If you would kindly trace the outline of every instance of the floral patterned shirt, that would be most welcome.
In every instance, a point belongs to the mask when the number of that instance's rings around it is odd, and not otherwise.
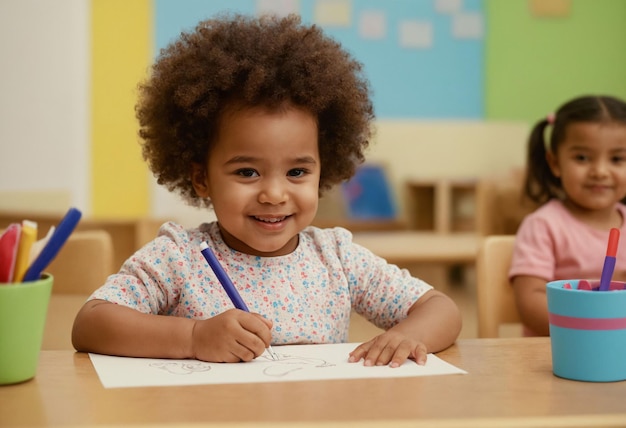
[[[161,227],[158,237],[139,250],[126,261],[118,273],[110,276],[104,285],[91,294],[90,299],[101,299],[127,306],[146,313],[206,319],[232,308],[232,303],[200,251],[200,242],[206,241],[235,285],[251,312],[256,312],[273,321],[272,344],[321,343],[338,343],[347,341],[351,309],[353,309],[380,328],[388,329],[406,317],[409,308],[432,287],[422,280],[412,277],[408,271],[388,263],[365,248],[354,243],[350,232],[341,228],[323,229],[308,227],[299,234],[299,244],[295,251],[287,255],[269,258],[245,254],[229,248],[223,240],[216,222],[202,224],[199,228],[187,229],[170,221]]]

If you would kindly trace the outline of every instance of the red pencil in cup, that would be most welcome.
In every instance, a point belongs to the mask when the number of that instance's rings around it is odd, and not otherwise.
[[[616,256],[620,233],[619,229],[613,228],[610,231],[606,255],[600,281],[599,291],[608,291],[610,287],[611,281],[613,274],[616,260]]]

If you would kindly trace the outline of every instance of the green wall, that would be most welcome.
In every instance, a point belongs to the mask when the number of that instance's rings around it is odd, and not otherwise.
[[[604,93],[626,99],[626,0],[572,0],[568,16],[556,18],[541,18],[533,16],[530,9],[530,0],[485,0],[485,8],[488,36],[486,40],[485,61],[485,119],[520,120],[532,123],[554,110],[562,103],[578,95]]]

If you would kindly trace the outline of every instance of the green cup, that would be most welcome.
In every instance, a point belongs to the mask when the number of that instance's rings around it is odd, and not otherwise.
[[[0,284],[0,385],[17,383],[31,379],[35,376],[42,343],[47,311],[53,283],[53,276],[44,272],[40,280],[22,283]]]

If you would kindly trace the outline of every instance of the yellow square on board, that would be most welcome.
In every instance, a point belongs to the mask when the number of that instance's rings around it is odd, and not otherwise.
[[[336,27],[349,27],[351,24],[351,18],[352,6],[350,0],[319,0],[315,3],[314,14],[314,19],[316,23],[323,26]]]

